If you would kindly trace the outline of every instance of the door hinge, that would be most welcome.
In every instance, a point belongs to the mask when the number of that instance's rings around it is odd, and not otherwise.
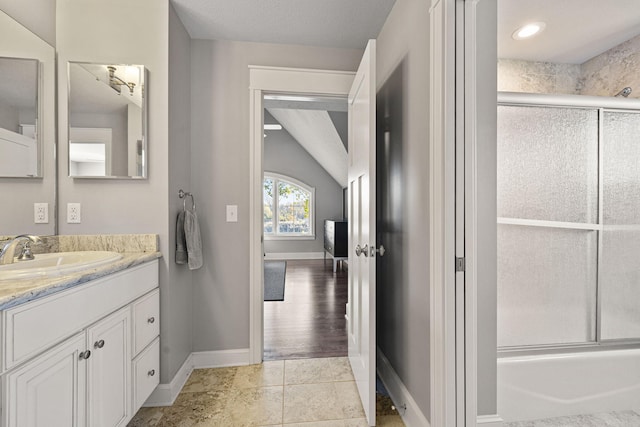
[[[463,257],[456,257],[455,260],[455,271],[458,272],[464,272],[465,270],[465,263],[466,265],[465,258]]]

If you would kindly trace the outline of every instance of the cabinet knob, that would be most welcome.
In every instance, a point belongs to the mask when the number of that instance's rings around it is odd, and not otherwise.
[[[79,357],[80,360],[84,360],[89,359],[91,355],[91,351],[90,350],[86,350],[82,352],[80,352]]]
[[[104,347],[105,343],[105,341],[103,340],[99,340],[94,343],[94,348],[100,349]]]
[[[155,321],[155,317],[150,317],[149,319],[148,317],[148,322],[149,324],[153,324]]]
[[[148,372],[148,376],[149,376],[153,377],[155,374],[155,370],[153,369],[149,371]]]

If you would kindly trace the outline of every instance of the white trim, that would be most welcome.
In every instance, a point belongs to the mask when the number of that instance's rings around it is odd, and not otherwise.
[[[456,16],[455,29],[456,63],[455,76],[456,97],[455,102],[456,120],[455,127],[456,131],[455,144],[455,192],[456,202],[455,211],[456,221],[455,225],[456,257],[466,257],[466,252],[466,195],[465,191],[466,185],[465,179],[466,173],[466,137],[467,126],[465,106],[466,73],[465,62],[466,57],[465,42],[465,34],[467,30],[465,24],[466,8],[468,3],[463,0],[456,0],[455,12]],[[456,288],[455,292],[456,306],[455,310],[456,328],[456,425],[460,427],[470,427],[474,425],[476,413],[475,393],[468,400],[467,386],[473,382],[469,379],[471,373],[467,369],[471,344],[467,342],[467,336],[466,331],[476,326],[467,324],[467,281],[471,276],[463,272],[457,272],[456,277]]]
[[[377,372],[380,378],[388,392],[396,408],[402,408],[403,405],[406,405],[406,409],[400,409],[399,412],[406,426],[416,426],[431,427],[425,414],[421,411],[416,402],[395,371],[388,360],[379,348],[377,348]]]
[[[325,253],[321,252],[297,252],[295,253],[265,253],[264,259],[267,260],[310,260],[325,259]]]
[[[186,359],[169,384],[159,384],[142,406],[147,407],[172,406],[194,368],[192,360],[192,353]]]
[[[478,387],[477,370],[478,347],[477,336],[477,289],[478,285],[477,254],[478,229],[477,170],[478,159],[477,146],[477,47],[475,41],[477,18],[476,12],[477,6],[476,2],[465,1],[464,8],[464,60],[461,65],[464,69],[464,98],[463,105],[464,113],[465,181],[464,186],[465,204],[465,261],[466,265],[465,278],[465,407],[465,426],[472,427],[477,423],[477,391]]]
[[[191,354],[192,361],[195,369],[210,368],[250,365],[250,350],[246,348],[244,349],[238,349],[214,351],[195,352]]]
[[[430,15],[430,89],[429,180],[430,294],[430,327],[431,423],[436,426],[456,426],[456,400],[455,271],[454,267],[455,247],[455,79],[455,25],[456,21],[455,0],[432,0]]]
[[[190,375],[194,369],[212,368],[232,366],[240,366],[250,364],[250,349],[241,349],[214,351],[194,352],[188,356],[171,381],[167,384],[159,384],[142,406],[147,407],[171,406],[181,391]]]
[[[263,237],[262,196],[263,162],[263,92],[274,93],[332,95],[347,96],[356,73],[351,72],[254,66],[249,66],[250,118],[250,148],[250,251],[249,258],[250,284],[250,318],[249,355],[250,363],[261,363],[263,354],[263,260],[264,254],[262,241]]]
[[[316,234],[310,235],[274,235],[264,234],[264,241],[311,241],[316,240]]]
[[[497,415],[482,415],[477,417],[477,425],[481,425],[484,427],[502,427],[504,422],[502,418]]]

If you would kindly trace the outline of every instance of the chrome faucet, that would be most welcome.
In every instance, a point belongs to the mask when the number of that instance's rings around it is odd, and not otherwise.
[[[34,259],[30,245],[32,243],[39,244],[43,243],[40,237],[32,235],[22,235],[19,235],[5,245],[0,252],[0,265],[10,264],[14,262],[15,253],[16,249],[21,242],[23,245],[22,250],[17,259],[20,261]]]

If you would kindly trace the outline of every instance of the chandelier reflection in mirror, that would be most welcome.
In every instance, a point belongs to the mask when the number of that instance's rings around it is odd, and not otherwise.
[[[139,81],[139,75],[135,77],[135,74],[139,74],[139,70],[134,67],[125,66],[125,74],[130,80],[126,82],[116,75],[117,68],[114,66],[108,66],[107,69],[108,70],[109,86],[113,89],[119,94],[121,94],[121,86],[128,86],[130,96],[133,96],[136,84],[132,80],[138,81]]]
[[[133,178],[138,179],[147,177],[146,158],[147,153],[146,130],[146,96],[144,92],[146,73],[144,66],[121,64],[104,64],[69,62],[69,176],[76,178]]]

